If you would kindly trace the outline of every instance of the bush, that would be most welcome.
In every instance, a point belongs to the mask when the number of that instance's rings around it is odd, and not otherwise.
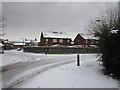
[[[105,67],[105,72],[108,74],[114,74],[112,75],[119,78],[120,76],[120,46],[119,48],[120,44],[120,31],[116,34],[110,34],[108,37],[104,38],[102,36],[100,40],[99,43],[100,41],[99,46],[103,56],[102,57],[103,66]]]
[[[118,7],[116,7],[112,8],[114,7],[110,8],[105,11],[106,15],[105,17],[104,15],[100,17],[95,19],[91,19],[90,23],[89,24],[89,29],[95,36],[99,38],[98,47],[99,47],[102,54],[102,59],[104,70],[105,73],[111,75],[115,77],[120,78],[120,21],[118,17]]]
[[[117,34],[110,34],[108,38],[108,41],[103,43],[104,47],[101,46],[102,49],[100,49],[104,51],[102,51],[103,57],[103,65],[105,68],[107,72],[109,72],[110,75],[112,72],[113,76],[114,76],[119,78],[120,76],[120,29]]]

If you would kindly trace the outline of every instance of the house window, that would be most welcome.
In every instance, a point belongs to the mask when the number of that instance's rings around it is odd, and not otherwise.
[[[85,43],[88,43],[88,40],[86,38]]]
[[[57,39],[53,39],[53,42],[57,42]]]
[[[95,44],[98,44],[98,41],[95,41]]]
[[[80,42],[80,40],[77,41]]]
[[[91,43],[92,44],[94,44],[94,40],[92,38]]]
[[[62,44],[63,40],[64,39],[59,39],[59,43],[60,41]]]
[[[46,39],[46,42],[48,42],[48,39]]]
[[[67,42],[69,43],[70,41],[68,38]]]

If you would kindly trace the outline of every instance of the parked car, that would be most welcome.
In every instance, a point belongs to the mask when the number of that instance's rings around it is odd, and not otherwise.
[[[21,48],[17,48],[17,51],[21,51],[23,49]]]
[[[94,48],[98,48],[98,46],[96,45],[90,45],[90,47]]]
[[[0,54],[3,54],[4,52],[3,48],[1,46],[0,48]]]
[[[71,47],[81,48],[84,46],[82,45],[75,45]]]
[[[54,44],[56,45],[52,45],[52,47],[65,47],[63,45],[59,44]]]

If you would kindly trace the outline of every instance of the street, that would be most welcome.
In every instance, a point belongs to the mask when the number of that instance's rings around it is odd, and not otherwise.
[[[24,81],[25,80],[35,76],[36,75],[42,72],[51,68],[66,64],[68,63],[75,62],[75,58],[73,57],[74,58],[69,58],[69,55],[67,59],[67,57],[63,57],[59,58],[59,56],[57,57],[49,58],[49,57],[46,59],[42,58],[44,59],[37,60],[37,61],[33,59],[32,61],[28,61],[15,63],[9,65],[8,64],[6,68],[4,65],[2,75],[2,85],[4,88],[8,88],[13,86],[19,83]],[[17,57],[17,54],[18,53],[14,53],[14,55],[16,54]],[[8,53],[10,52],[5,52]],[[47,55],[46,56],[47,58]],[[4,61],[4,58],[3,59]]]

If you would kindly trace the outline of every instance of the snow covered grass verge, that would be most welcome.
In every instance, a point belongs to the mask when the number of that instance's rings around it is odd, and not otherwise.
[[[31,64],[38,61],[47,59],[51,60],[49,59],[55,59],[61,57],[59,58],[63,57],[67,57],[71,55],[53,55],[55,54],[51,55],[40,54],[32,53],[26,53],[22,51],[12,50],[7,50],[9,51],[4,51],[6,52],[2,55],[0,55],[1,59],[2,64],[1,62],[0,67],[0,71],[3,70],[3,71],[13,68],[18,67],[16,66],[23,64],[21,63],[26,63],[26,65]]]
[[[76,64],[75,62],[70,64],[68,64],[61,66],[55,68],[49,69],[46,71],[29,80],[29,81],[24,82],[13,87],[20,88],[118,88],[118,81],[111,78],[112,77],[106,76],[104,75],[101,70],[101,66],[98,66],[100,65],[96,62],[96,58],[95,56],[91,58],[87,58],[87,59],[82,61],[81,64],[81,66],[76,66]]]

